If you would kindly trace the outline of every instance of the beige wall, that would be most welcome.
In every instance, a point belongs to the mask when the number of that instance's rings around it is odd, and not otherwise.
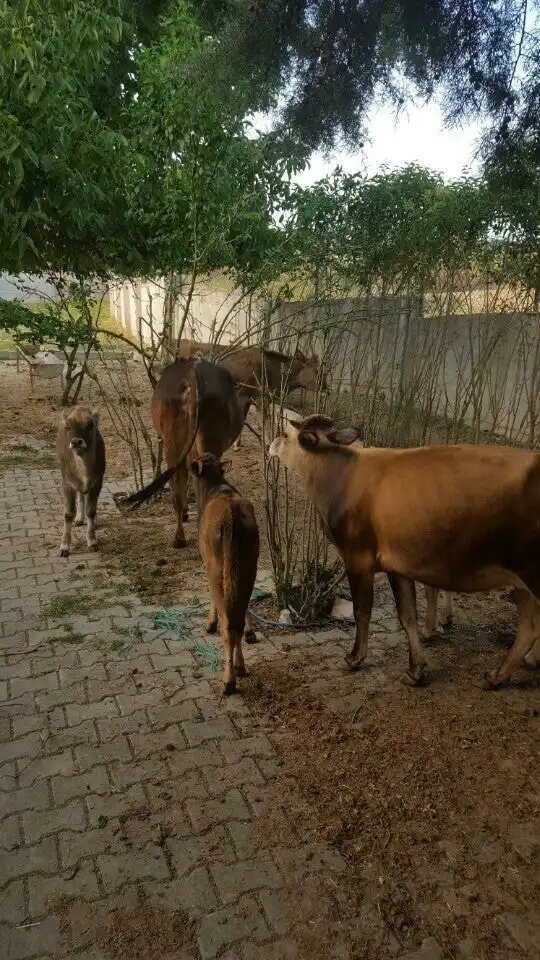
[[[196,288],[191,300],[182,336],[200,341],[217,341],[226,344],[240,338],[245,344],[259,340],[258,334],[267,305],[265,300],[244,298],[240,299],[237,291],[229,294],[213,291],[201,283]],[[140,324],[145,343],[151,342],[151,326],[158,338],[163,330],[163,316],[165,296],[165,286],[157,282],[130,282],[112,288],[110,296],[111,312],[126,331],[136,333]],[[175,336],[178,336],[185,310],[185,298],[180,296],[175,311]]]

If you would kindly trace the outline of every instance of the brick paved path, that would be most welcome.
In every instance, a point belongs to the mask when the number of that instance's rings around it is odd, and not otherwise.
[[[194,921],[192,940],[166,956],[251,960],[297,956],[282,900],[289,863],[301,875],[323,869],[327,877],[344,869],[339,856],[324,849],[260,849],[254,824],[274,762],[272,745],[257,728],[240,696],[220,701],[217,675],[201,665],[186,643],[154,628],[151,613],[117,578],[99,580],[100,556],[85,553],[83,530],[74,541],[74,552],[67,562],[58,556],[62,511],[56,472],[20,469],[8,470],[0,479],[0,950],[1,959],[79,957],[85,960],[126,955],[106,942],[112,918],[136,918],[142,898],[158,911],[158,927],[164,928],[175,911],[184,910]],[[104,495],[99,515],[104,523],[111,496]],[[50,612],[60,612],[68,597],[68,612],[54,620]]]
[[[98,555],[84,553],[84,530],[74,537],[74,552],[68,561],[58,558],[62,511],[55,471],[8,470],[0,480],[0,960],[76,958],[95,960],[144,957],[173,960],[284,960],[306,956],[298,941],[322,915],[334,916],[344,861],[330,848],[301,841],[292,824],[289,844],[266,849],[256,822],[265,800],[265,784],[277,768],[272,746],[240,697],[221,699],[218,675],[201,665],[188,643],[155,628],[152,614],[121,580],[104,573]],[[278,647],[269,641],[246,651],[248,661],[276,654]],[[110,490],[104,493],[98,520],[113,508]],[[331,958],[350,956],[337,937]],[[421,956],[429,960],[440,955],[426,944]],[[143,939],[147,953],[136,952]]]

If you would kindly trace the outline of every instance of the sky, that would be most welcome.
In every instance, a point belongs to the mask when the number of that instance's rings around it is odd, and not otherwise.
[[[373,175],[383,166],[394,169],[408,163],[416,163],[441,173],[446,180],[456,179],[464,172],[476,173],[479,167],[475,160],[476,144],[482,130],[477,122],[462,128],[444,129],[443,115],[434,101],[426,105],[410,105],[396,118],[395,108],[378,106],[373,108],[368,119],[369,141],[362,150],[354,154],[337,151],[327,160],[317,153],[312,158],[310,168],[295,177],[297,183],[306,186],[322,178],[339,165],[349,172],[363,171],[369,176]]]

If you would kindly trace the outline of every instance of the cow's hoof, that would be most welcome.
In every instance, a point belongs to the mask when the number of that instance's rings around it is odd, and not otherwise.
[[[442,628],[446,629],[450,629],[453,625],[454,621],[453,615],[449,615],[446,619],[445,617],[441,622],[442,626]]]
[[[407,670],[403,677],[403,682],[408,685],[413,687],[427,684],[428,678],[424,667],[423,667],[412,670]]]
[[[355,657],[350,654],[345,657],[345,662],[347,666],[350,671],[356,671],[361,667],[363,663],[363,659],[357,656]]]
[[[83,519],[75,519],[74,524],[77,528],[78,527],[84,526],[85,522],[85,520]]]
[[[245,665],[243,666],[235,666],[236,674],[239,677],[246,677],[249,675]]]
[[[63,547],[61,547],[60,552],[60,556],[64,558],[70,557],[69,556],[70,552],[69,548]]]
[[[209,634],[215,634],[217,631],[217,621],[208,621],[206,625],[206,632]]]
[[[231,680],[224,683],[223,689],[224,695],[232,695],[236,693],[236,680]]]
[[[442,626],[438,625],[430,631],[425,628],[421,630],[421,636],[422,640],[427,641],[433,641],[437,639],[442,635],[444,635],[444,631]]]
[[[501,681],[497,680],[497,674],[496,670],[491,672],[485,672],[484,677],[483,683],[482,685],[484,690],[488,691],[496,689],[502,685]]]
[[[181,538],[177,536],[176,536],[173,541],[173,548],[177,549],[181,549],[186,547],[187,543],[185,538]]]
[[[187,506],[182,512],[182,522],[187,522],[189,518],[189,512]]]
[[[530,653],[524,658],[523,665],[529,669],[537,669],[540,665],[539,660],[534,656],[533,658]]]
[[[259,642],[255,631],[251,630],[244,633],[243,641],[249,644],[254,644]]]

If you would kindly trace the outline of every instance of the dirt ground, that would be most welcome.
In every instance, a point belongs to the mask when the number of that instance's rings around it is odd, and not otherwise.
[[[406,644],[400,633],[377,639],[366,666],[358,674],[345,673],[342,659],[353,634],[321,662],[324,644],[297,651],[286,643],[283,658],[260,667],[245,693],[251,708],[262,719],[281,756],[282,764],[273,785],[270,828],[293,821],[309,837],[327,840],[345,857],[350,869],[343,908],[354,929],[354,919],[376,909],[393,930],[400,949],[411,950],[427,937],[435,937],[446,957],[485,960],[540,956],[540,775],[539,771],[540,677],[522,669],[510,688],[490,695],[481,689],[482,674],[503,656],[512,636],[515,614],[506,600],[491,596],[490,600],[457,598],[454,627],[428,647],[430,684],[414,690],[400,682],[406,659]],[[392,951],[361,933],[350,947],[353,956],[375,959],[393,955]],[[391,601],[383,580],[378,587],[379,604]]]
[[[508,689],[490,693],[481,690],[482,675],[505,653],[515,628],[515,607],[496,594],[457,598],[454,626],[428,648],[430,684],[415,690],[400,683],[406,660],[406,643],[395,622],[385,578],[377,582],[371,655],[357,674],[346,673],[342,658],[352,640],[352,627],[344,624],[342,641],[327,646],[323,637],[304,646],[293,644],[284,633],[281,657],[261,663],[243,689],[247,702],[278,751],[279,762],[263,820],[263,831],[277,844],[293,823],[298,834],[328,842],[344,857],[348,867],[339,891],[340,916],[328,917],[320,891],[320,922],[326,926],[323,938],[316,922],[306,933],[306,955],[312,960],[342,956],[356,960],[382,960],[416,948],[427,936],[436,938],[447,960],[533,960],[540,957],[540,674],[521,669]],[[185,551],[172,550],[173,516],[167,497],[129,519],[112,519],[100,531],[102,553],[112,566],[127,574],[141,594],[165,605],[202,592],[202,566],[194,540],[193,514],[188,526],[190,545]],[[28,375],[0,362],[0,471],[16,455],[31,468],[51,452],[59,418],[59,385],[39,381],[31,396]],[[231,455],[230,480],[253,499],[260,525],[264,531],[262,472],[256,440],[246,432],[243,449]],[[107,445],[109,477],[128,482],[130,457],[93,385],[88,398],[102,410],[101,428]],[[394,933],[391,946],[366,935],[372,911],[379,914]],[[333,953],[328,936],[331,925],[349,930],[347,954]],[[38,451],[16,441],[23,436],[44,441]],[[141,377],[138,384],[142,412],[150,393]],[[267,544],[263,545],[261,564],[268,566]]]

